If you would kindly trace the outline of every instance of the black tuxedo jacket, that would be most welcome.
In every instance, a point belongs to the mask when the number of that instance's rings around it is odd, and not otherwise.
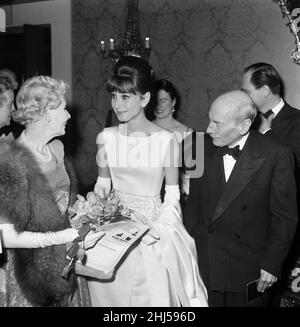
[[[288,252],[294,234],[297,218],[296,192],[294,174],[294,161],[290,150],[276,143],[270,138],[251,130],[240,157],[234,167],[227,184],[224,177],[223,158],[214,154],[217,148],[213,145],[209,136],[205,136],[204,159],[204,174],[199,178],[190,180],[190,193],[184,213],[184,223],[189,233],[194,237],[197,248],[200,273],[208,289],[213,290],[237,292],[246,292],[246,284],[260,277],[260,268],[279,277],[282,263]]]
[[[300,168],[300,110],[298,110],[285,103],[283,107],[278,114],[272,121],[271,130],[265,134],[269,136],[279,143],[288,147],[293,151],[296,157],[297,161],[297,167]]]
[[[266,133],[270,137],[277,142],[288,147],[293,151],[296,162],[296,167],[295,174],[297,187],[298,207],[298,218],[300,215],[300,149],[300,110],[292,107],[285,102],[283,107],[278,114],[272,121],[271,130]],[[300,255],[300,224],[298,223],[297,229],[295,235],[291,249],[291,250],[287,259],[287,263],[286,270],[292,269]]]

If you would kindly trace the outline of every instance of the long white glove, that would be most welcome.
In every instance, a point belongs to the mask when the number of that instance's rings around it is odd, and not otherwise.
[[[180,198],[180,194],[179,185],[167,185],[166,183],[165,187],[165,191],[164,202],[166,202],[170,203],[174,205],[177,204]]]
[[[179,185],[167,185],[166,183],[165,188],[165,192],[164,201],[162,205],[163,208],[169,204],[173,205],[178,211],[181,215],[182,214],[181,207],[179,202],[180,198],[180,194]]]
[[[165,194],[164,201],[160,207],[158,212],[158,216],[157,217],[162,213],[165,207],[170,205],[175,207],[179,212],[181,215],[181,210],[179,201],[180,197],[179,185],[175,185],[165,185]],[[159,240],[160,238],[159,234],[150,220],[146,217],[136,212],[132,212],[132,218],[143,223],[144,224],[146,224],[149,228],[148,232],[143,236],[142,240],[146,245],[150,245],[153,244]]]
[[[2,244],[3,247],[8,248],[41,248],[49,246],[64,244],[71,242],[79,235],[76,229],[70,228],[61,231],[55,232],[39,233],[41,232],[30,232],[26,231],[19,233],[15,231],[13,224],[0,224],[0,229]]]
[[[111,188],[111,178],[107,177],[102,177],[98,176],[94,189],[94,192],[100,196],[101,198],[105,198],[109,195]]]
[[[181,185],[183,193],[187,195],[188,197],[189,193],[190,181],[190,177],[188,172],[181,174],[181,181],[182,185]]]

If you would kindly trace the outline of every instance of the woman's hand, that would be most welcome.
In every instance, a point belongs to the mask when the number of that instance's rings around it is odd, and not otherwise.
[[[97,181],[94,188],[94,192],[102,198],[107,198],[110,192],[111,188],[111,178],[107,177],[100,177],[100,175],[97,179]]]

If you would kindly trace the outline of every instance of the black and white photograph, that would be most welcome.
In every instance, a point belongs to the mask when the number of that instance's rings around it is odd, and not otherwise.
[[[2,308],[75,308],[99,308],[98,322],[128,325],[178,323],[199,324],[201,314],[215,308],[258,307],[271,308],[300,307],[300,45],[300,0],[0,0],[0,316]]]

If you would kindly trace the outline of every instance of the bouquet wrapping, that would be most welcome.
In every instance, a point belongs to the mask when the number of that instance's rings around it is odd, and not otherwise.
[[[149,230],[149,226],[141,221],[132,210],[128,209],[120,200],[112,190],[107,198],[102,198],[93,192],[89,192],[86,197],[77,194],[77,200],[74,205],[68,209],[69,216],[72,227],[78,230],[78,237],[71,242],[67,247],[67,253],[70,260],[68,266],[64,269],[63,276],[67,277],[70,270],[75,267],[75,273],[82,275],[103,279],[111,278],[115,268],[118,263],[134,242],[140,238]],[[89,249],[84,250],[84,240],[86,235],[92,231],[103,232],[95,245]]]

